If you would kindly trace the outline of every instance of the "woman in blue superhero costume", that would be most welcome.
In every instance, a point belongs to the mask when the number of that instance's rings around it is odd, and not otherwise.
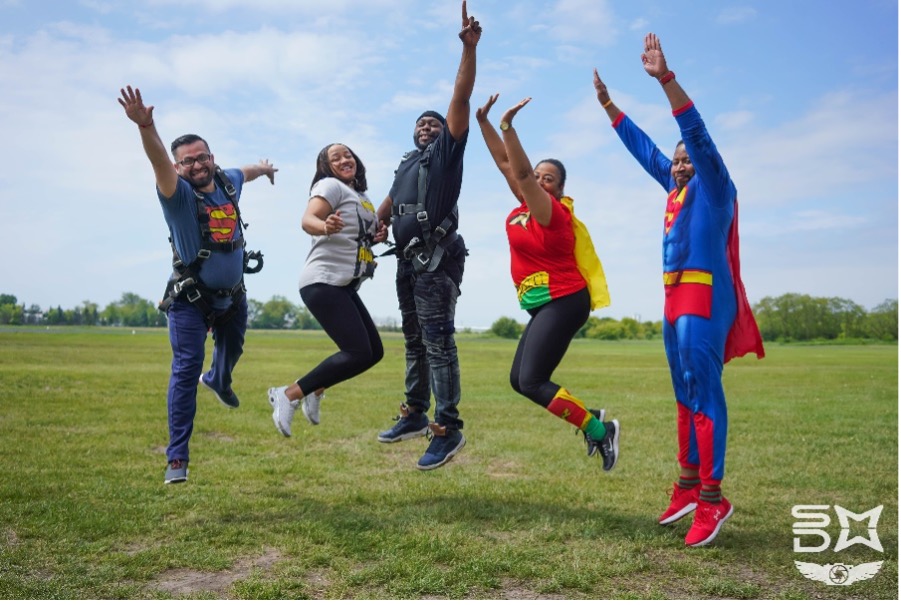
[[[752,351],[763,357],[762,343],[741,282],[738,259],[737,214],[737,190],[696,108],[668,67],[657,35],[647,34],[642,59],[645,71],[661,83],[682,135],[671,160],[612,102],[606,87],[595,69],[594,84],[598,99],[623,143],[649,174],[668,192],[663,234],[664,342],[677,404],[678,459],[681,469],[668,509],[658,518],[661,525],[669,525],[696,510],[693,523],[684,540],[687,546],[700,546],[710,543],[733,512],[733,505],[722,495],[720,486],[724,473],[727,426],[726,402],[722,384],[722,367],[729,359]]]

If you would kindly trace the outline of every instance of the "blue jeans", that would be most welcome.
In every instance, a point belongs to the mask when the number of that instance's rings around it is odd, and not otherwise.
[[[459,419],[458,405],[461,397],[459,360],[454,337],[455,328],[454,323],[456,302],[460,293],[459,285],[447,271],[446,263],[458,263],[455,268],[462,277],[463,254],[459,258],[447,257],[434,272],[417,274],[409,260],[398,259],[396,285],[405,343],[406,360],[405,393],[407,406],[416,411],[427,412],[430,406],[431,393],[435,395],[436,407],[434,422],[451,429],[462,429],[463,421]]]
[[[196,398],[199,378],[203,370],[206,338],[209,330],[202,314],[193,304],[182,300],[175,300],[167,311],[170,341],[173,357],[167,399],[170,442],[167,451],[168,460],[189,460],[188,443],[192,433],[196,407]],[[227,391],[231,388],[232,372],[242,354],[247,322],[247,303],[244,299],[233,317],[225,324],[211,328],[214,342],[212,366],[205,381],[217,391]]]

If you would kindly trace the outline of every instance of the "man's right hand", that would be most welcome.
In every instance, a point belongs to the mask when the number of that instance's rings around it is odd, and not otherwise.
[[[117,100],[123,107],[128,118],[140,126],[149,126],[153,121],[153,106],[146,107],[143,102],[140,90],[136,88],[134,90],[130,85],[126,88],[120,89],[121,97]]]
[[[462,1],[462,29],[459,35],[465,46],[475,47],[479,42],[482,31],[480,24],[474,17],[467,16],[467,9],[466,0]]]

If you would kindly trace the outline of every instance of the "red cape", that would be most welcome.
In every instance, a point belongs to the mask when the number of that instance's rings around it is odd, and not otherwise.
[[[763,358],[765,354],[761,336],[747,297],[744,285],[741,279],[740,270],[738,220],[738,203],[736,198],[734,215],[727,242],[727,260],[732,274],[737,304],[736,316],[726,340],[724,354],[724,363],[728,363],[732,358],[739,357],[751,352],[756,353],[758,359]]]

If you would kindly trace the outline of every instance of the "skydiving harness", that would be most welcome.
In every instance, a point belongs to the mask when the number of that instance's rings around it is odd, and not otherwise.
[[[175,300],[183,299],[195,305],[202,313],[209,327],[225,324],[234,316],[245,296],[246,290],[243,279],[232,288],[217,289],[206,286],[200,278],[200,269],[204,262],[215,252],[232,252],[239,249],[244,249],[243,273],[258,273],[263,267],[263,253],[246,249],[243,233],[249,225],[242,220],[239,208],[236,189],[220,167],[216,164],[214,174],[215,183],[225,192],[227,199],[232,202],[236,215],[236,223],[241,225],[243,235],[235,240],[224,242],[213,241],[209,224],[210,214],[203,193],[194,188],[197,216],[201,234],[201,246],[195,258],[189,263],[185,263],[178,254],[171,234],[169,238],[173,253],[173,275],[167,284],[163,299],[158,306],[165,313]],[[214,298],[230,297],[232,302],[228,309],[220,313],[215,309]],[[250,267],[250,261],[255,261],[255,265]]]
[[[432,144],[429,144],[423,152],[419,160],[417,204],[397,204],[392,207],[392,216],[415,215],[420,227],[422,237],[413,237],[402,251],[398,251],[398,255],[412,262],[414,269],[417,273],[432,272],[437,268],[448,246],[456,240],[458,236],[456,232],[448,234],[449,230],[458,216],[458,209],[456,205],[438,227],[432,230],[428,214],[425,208],[425,201]]]

